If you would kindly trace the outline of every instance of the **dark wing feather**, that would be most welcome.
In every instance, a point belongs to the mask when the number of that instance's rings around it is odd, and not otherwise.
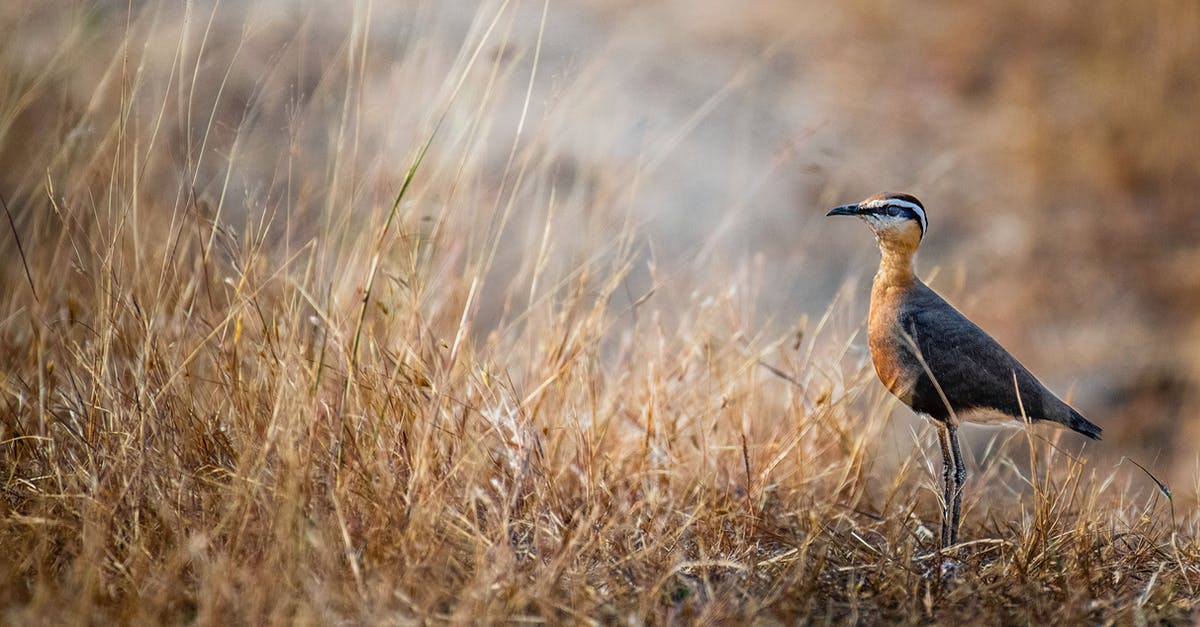
[[[920,285],[900,315],[901,325],[912,339],[918,352],[955,412],[985,408],[999,411],[1019,419],[1024,415],[1034,420],[1049,420],[1063,424],[1097,440],[1101,429],[1085,419],[1047,389],[1018,361],[985,332],[925,285]],[[924,373],[918,378],[913,397],[913,409],[943,420],[949,415],[944,400],[928,374]]]

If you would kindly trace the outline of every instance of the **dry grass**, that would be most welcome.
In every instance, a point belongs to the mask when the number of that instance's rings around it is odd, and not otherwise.
[[[963,545],[936,555],[938,470],[932,430],[888,419],[896,405],[880,391],[855,331],[862,308],[846,289],[819,317],[773,330],[756,308],[764,288],[762,262],[735,263],[717,273],[693,261],[660,261],[642,230],[636,189],[666,148],[656,145],[628,160],[600,155],[597,163],[570,163],[555,131],[570,123],[575,87],[564,88],[557,103],[534,103],[526,94],[540,49],[509,8],[489,5],[478,12],[459,52],[420,30],[448,28],[426,4],[398,14],[412,29],[390,41],[364,26],[388,11],[362,2],[347,12],[260,9],[262,14],[154,2],[131,12],[105,4],[47,8],[31,1],[3,7],[5,89],[0,92],[0,179],[14,226],[0,242],[6,261],[0,298],[0,543],[0,616],[5,623],[631,622],[1181,622],[1193,614],[1200,589],[1197,484],[1177,486],[1173,505],[1153,491],[1138,471],[1091,461],[1093,450],[1058,432],[1017,433],[986,442],[967,486]]]

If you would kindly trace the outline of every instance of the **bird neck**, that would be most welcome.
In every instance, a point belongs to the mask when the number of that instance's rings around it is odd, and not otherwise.
[[[915,280],[913,261],[917,248],[910,242],[879,238],[879,245],[881,256],[880,266],[875,278],[876,283],[884,285],[907,286]]]

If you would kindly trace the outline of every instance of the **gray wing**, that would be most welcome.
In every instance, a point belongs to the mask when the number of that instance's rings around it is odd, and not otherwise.
[[[996,410],[1019,419],[1023,414],[1035,420],[1049,420],[1060,423],[1097,440],[1101,429],[1086,420],[1042,385],[1033,374],[986,333],[925,285],[921,285],[919,294],[901,314],[901,324],[914,342],[918,352],[955,412],[986,408]],[[914,390],[913,409],[943,420],[948,416],[946,402],[925,372],[919,377]]]

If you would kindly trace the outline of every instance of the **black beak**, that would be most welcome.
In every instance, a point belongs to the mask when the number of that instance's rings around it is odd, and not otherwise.
[[[825,216],[856,216],[861,215],[862,212],[858,204],[850,204],[836,207],[830,210]]]

